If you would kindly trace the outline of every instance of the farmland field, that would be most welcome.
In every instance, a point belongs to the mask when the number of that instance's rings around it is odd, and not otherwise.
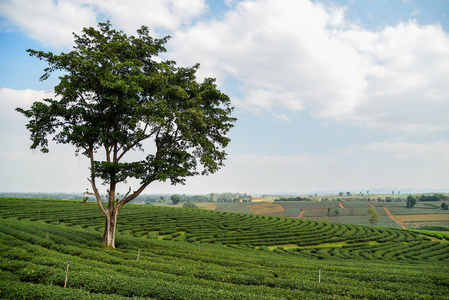
[[[250,208],[255,214],[267,214],[283,212],[285,211],[285,208],[279,204],[265,202],[260,204],[251,205]]]
[[[13,299],[50,299],[54,298],[89,299],[298,299],[449,299],[449,243],[442,241],[449,236],[391,228],[333,223],[263,215],[137,205],[128,205],[123,208],[118,219],[117,249],[104,249],[101,244],[101,237],[103,216],[97,207],[69,201],[52,201],[13,199],[0,199],[0,298]],[[69,262],[67,289],[63,288]]]
[[[412,215],[397,215],[396,218],[402,222],[411,221],[434,221],[432,220],[438,221],[445,220],[449,220],[449,214],[414,214]]]
[[[215,210],[223,211],[260,214],[284,217],[288,217],[319,221],[326,221],[349,224],[360,225],[370,225],[369,220],[368,208],[372,207],[376,209],[380,216],[379,222],[375,225],[381,226],[399,228],[418,228],[422,226],[438,226],[449,227],[449,211],[439,208],[442,202],[426,203],[419,203],[413,208],[407,208],[405,202],[384,202],[355,200],[353,201],[280,201],[260,203],[255,204],[250,202],[238,203],[218,203]]]

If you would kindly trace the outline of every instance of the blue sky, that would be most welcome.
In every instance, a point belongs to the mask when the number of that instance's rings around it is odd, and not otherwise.
[[[380,188],[404,190],[410,189],[449,190],[449,95],[449,1],[445,0],[339,0],[255,0],[251,1],[219,0],[111,1],[75,0],[40,0],[26,1],[0,0],[0,135],[0,192],[83,192],[88,186],[88,159],[76,156],[70,146],[52,144],[48,155],[31,150],[25,119],[13,110],[16,106],[29,107],[33,102],[49,96],[57,80],[57,73],[45,82],[38,81],[46,65],[25,53],[27,48],[57,52],[69,52],[73,43],[72,33],[107,19],[117,28],[131,35],[142,25],[148,25],[154,37],[171,36],[164,58],[176,60],[180,65],[202,64],[197,77],[216,77],[220,89],[231,97],[238,120],[230,133],[231,141],[225,168],[210,176],[189,178],[184,186],[172,186],[168,183],[157,183],[147,188],[146,193],[195,193],[226,192],[269,193],[306,193],[329,190],[358,192]]]

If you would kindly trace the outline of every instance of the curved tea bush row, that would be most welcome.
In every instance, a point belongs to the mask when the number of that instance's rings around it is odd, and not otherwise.
[[[39,221],[10,219],[0,219],[0,296],[6,299],[121,299],[284,299],[446,299],[449,292],[449,274],[447,268],[436,262],[428,261],[424,264],[416,263],[412,265],[405,264],[399,260],[386,263],[379,259],[347,260],[341,259],[335,262],[332,248],[310,249],[309,254],[277,248],[276,253],[269,251],[256,251],[242,245],[225,246],[187,243],[135,237],[128,234],[117,236],[117,250],[103,249],[96,231],[74,226],[54,225]],[[368,244],[340,247],[364,259]],[[70,261],[67,288],[63,288],[68,260]],[[428,249],[441,250],[428,240]],[[321,283],[317,280],[321,269]],[[314,259],[321,257],[328,258],[324,260]],[[71,239],[79,235],[81,239]]]
[[[179,242],[201,243],[229,245],[252,249],[267,246],[279,246],[279,252],[301,254],[322,257],[333,255],[346,258],[378,258],[410,260],[427,259],[448,260],[445,254],[449,252],[449,244],[444,242],[436,252],[429,252],[424,248],[412,248],[407,245],[416,242],[426,246],[426,241],[416,232],[383,227],[363,226],[259,215],[167,207],[128,205],[123,208],[119,215],[117,226],[118,233],[124,237],[171,240]],[[49,247],[54,243],[70,245],[77,243],[92,247],[92,241],[99,242],[103,228],[104,217],[97,207],[74,202],[56,201],[15,200],[0,199],[1,218],[13,218],[32,221],[41,220],[52,225],[46,232],[39,232],[37,228],[29,230],[31,236],[21,238],[32,243],[41,243],[45,247]],[[373,247],[367,255],[365,250],[353,252],[340,249],[341,244],[350,245],[367,244]],[[83,234],[67,232],[64,236],[53,236],[59,230],[57,226],[68,226],[83,229]],[[315,252],[307,247],[339,243],[337,248],[332,248],[328,251],[319,249]],[[393,248],[381,248],[378,253],[372,250],[383,244],[391,244]],[[294,250],[283,251],[285,245]],[[394,252],[395,247],[400,247],[400,253]]]

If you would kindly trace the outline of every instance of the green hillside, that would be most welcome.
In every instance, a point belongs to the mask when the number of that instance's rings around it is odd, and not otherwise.
[[[444,235],[426,236],[421,233],[401,229],[351,225],[259,215],[177,208],[134,205],[125,206],[118,218],[117,250],[104,249],[101,243],[101,236],[103,217],[98,208],[77,202],[48,200],[0,199],[0,299],[119,299],[126,298],[141,299],[414,299],[449,299],[449,246]],[[67,289],[64,285],[68,260],[69,264]]]

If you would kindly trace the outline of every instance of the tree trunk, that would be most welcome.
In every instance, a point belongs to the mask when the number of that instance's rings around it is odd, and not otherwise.
[[[107,209],[106,217],[106,221],[104,235],[103,244],[108,248],[115,248],[115,235],[118,210],[117,208],[112,208],[111,210]]]

